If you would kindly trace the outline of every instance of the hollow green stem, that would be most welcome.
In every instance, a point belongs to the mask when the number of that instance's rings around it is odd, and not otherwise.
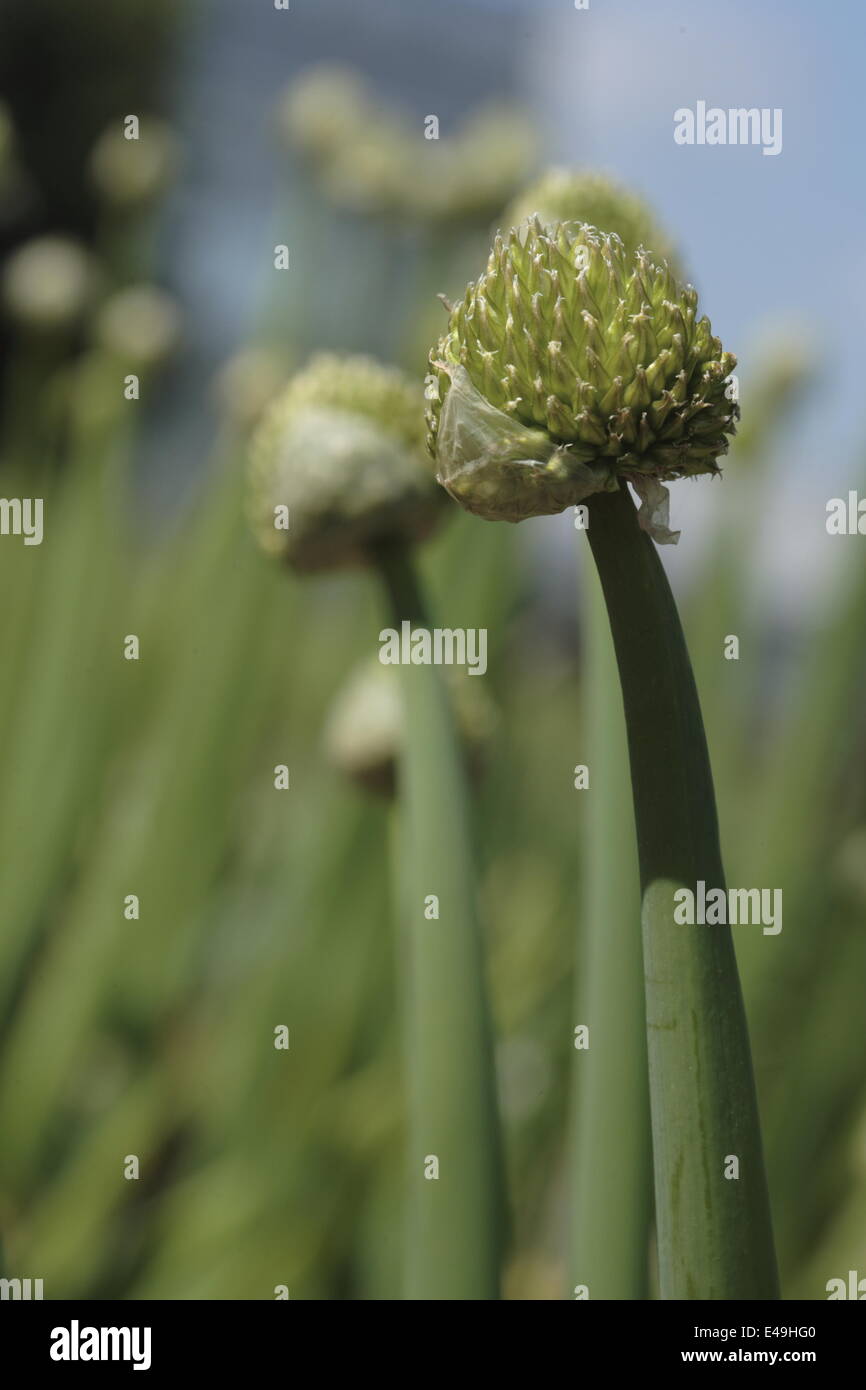
[[[628,758],[615,657],[602,591],[592,566],[586,564],[582,578],[582,627],[585,704],[580,760],[586,760],[590,781],[586,790],[576,793],[582,801],[582,917],[578,942],[575,1021],[587,1025],[590,1046],[573,1052],[570,1290],[585,1285],[592,1300],[644,1300],[648,1297],[649,1233],[652,1211],[652,1170],[638,872],[631,821]]]
[[[712,776],[694,678],[676,607],[655,546],[638,525],[636,510],[627,489],[590,498],[588,536],[602,585],[613,635],[625,707],[640,868],[650,1088],[661,1298],[679,1300],[749,1300],[778,1298],[778,1283],[748,1035],[730,928],[726,925],[680,925],[674,921],[675,891],[725,888]]]
[[[462,753],[441,675],[437,667],[406,665],[400,667],[405,713],[404,751],[399,774],[400,847],[403,859],[399,911],[404,924],[405,1016],[409,1086],[407,1239],[405,1297],[414,1300],[493,1300],[498,1298],[504,1209],[501,1154],[492,1040],[472,858],[469,804]],[[416,629],[430,626],[424,599],[406,549],[395,546],[376,555],[396,626],[408,619]]]

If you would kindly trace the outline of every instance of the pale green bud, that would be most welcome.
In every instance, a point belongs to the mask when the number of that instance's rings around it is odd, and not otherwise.
[[[422,539],[433,529],[442,514],[442,494],[433,481],[423,453],[423,403],[413,383],[400,372],[362,356],[344,357],[322,353],[297,375],[267,411],[252,439],[250,471],[250,516],[257,538],[265,551],[284,558],[298,570],[321,570],[369,563],[371,551],[381,542]]]

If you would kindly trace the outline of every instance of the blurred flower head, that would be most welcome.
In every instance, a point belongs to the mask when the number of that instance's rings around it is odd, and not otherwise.
[[[175,300],[159,288],[146,284],[127,287],[111,295],[101,307],[96,319],[95,336],[100,347],[140,370],[156,367],[171,355],[179,343],[181,330],[181,316]]]
[[[217,407],[223,416],[242,431],[249,430],[258,422],[267,406],[272,402],[286,382],[288,371],[286,360],[282,353],[273,348],[261,346],[248,346],[239,350],[222,367],[214,380],[214,394]]]
[[[60,236],[46,236],[28,242],[11,255],[4,268],[2,283],[3,302],[9,315],[28,330],[39,332],[61,331],[75,324],[88,306],[94,291],[97,277],[95,263],[86,250],[76,242]]]
[[[404,711],[397,671],[374,658],[355,669],[332,705],[323,732],[324,749],[328,760],[334,768],[368,791],[385,796],[393,796],[396,786],[398,763],[404,740]],[[452,670],[446,669],[445,674],[470,772],[477,776],[481,770],[483,746],[495,723],[493,708],[480,683],[463,680]]]
[[[250,516],[257,538],[266,551],[284,558],[300,571],[322,570],[369,563],[371,548],[393,539],[422,539],[435,527],[442,513],[441,492],[436,486],[423,452],[423,402],[419,388],[402,373],[366,357],[319,354],[298,374],[270,407],[253,436],[250,455]]]
[[[157,199],[168,187],[176,171],[180,158],[178,141],[169,125],[158,118],[150,117],[142,121],[138,139],[126,139],[121,123],[114,121],[100,136],[90,153],[89,168],[91,181],[98,194],[106,203],[125,208],[139,208]]]
[[[353,211],[410,221],[489,220],[528,176],[535,153],[535,139],[527,119],[515,109],[497,103],[477,111],[457,130],[434,140],[426,140],[422,124],[405,114],[385,111],[372,89],[351,69],[328,65],[310,70],[292,82],[279,107],[278,128],[284,140],[308,162],[320,187],[335,204]]]
[[[292,80],[280,101],[277,114],[277,130],[288,145],[309,159],[318,160],[332,157],[357,137],[368,111],[369,99],[365,85],[353,69],[336,64],[322,64],[309,70]]]

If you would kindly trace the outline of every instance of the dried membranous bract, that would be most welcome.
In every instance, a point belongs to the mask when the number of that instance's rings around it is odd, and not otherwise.
[[[678,282],[666,264],[647,251],[627,252],[619,237],[580,223],[560,223],[547,229],[535,218],[495,240],[486,270],[452,312],[448,332],[431,354],[427,384],[428,442],[440,482],[467,509],[485,518],[515,521],[559,511],[601,490],[615,490],[623,480],[631,483],[659,515],[663,483],[681,477],[714,472],[735,427],[736,405],[728,398],[727,381],[736,359],[723,350],[706,317],[698,318],[696,290]],[[658,539],[674,539],[662,526]]]

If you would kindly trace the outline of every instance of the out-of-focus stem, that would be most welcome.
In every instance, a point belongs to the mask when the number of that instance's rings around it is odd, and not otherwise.
[[[462,752],[441,674],[435,666],[400,666],[405,714],[404,750],[399,775],[400,846],[403,856],[401,914],[404,922],[405,1010],[409,1090],[407,1243],[405,1297],[415,1300],[493,1300],[499,1297],[504,1202],[493,1049],[471,847],[469,803]],[[397,628],[406,619],[416,628],[431,626],[422,594],[406,549],[394,546],[376,556]]]

